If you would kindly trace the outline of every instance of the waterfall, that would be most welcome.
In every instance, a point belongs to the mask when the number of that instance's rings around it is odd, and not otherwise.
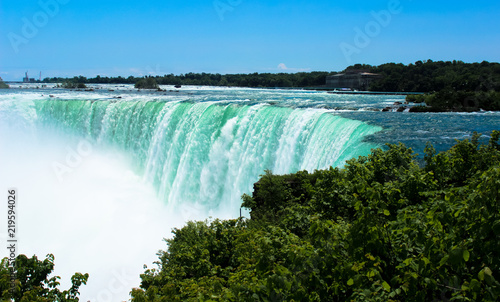
[[[242,193],[250,193],[253,184],[266,169],[279,174],[292,173],[301,170],[325,169],[331,166],[339,166],[352,157],[368,153],[373,146],[362,141],[365,136],[377,132],[379,128],[357,121],[343,118],[321,109],[297,109],[260,104],[253,105],[221,104],[214,102],[161,102],[153,100],[119,101],[59,100],[40,100],[35,103],[38,126],[62,129],[83,137],[95,144],[118,148],[133,157],[134,170],[155,187],[160,197],[172,209],[179,204],[197,204],[216,209],[220,207],[237,211]]]

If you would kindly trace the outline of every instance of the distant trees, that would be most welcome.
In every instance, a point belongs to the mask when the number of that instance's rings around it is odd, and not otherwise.
[[[164,85],[201,85],[220,86],[243,87],[271,88],[280,87],[316,87],[324,85],[326,76],[331,73],[325,72],[318,72],[304,73],[293,74],[287,73],[280,73],[276,74],[266,73],[238,74],[231,74],[223,75],[219,74],[197,73],[192,73],[182,74],[177,76],[172,74],[161,77],[155,77],[159,84]]]
[[[77,82],[96,84],[135,84],[141,81],[141,85],[148,79],[154,79],[160,85],[201,85],[218,86],[241,87],[259,87],[264,88],[287,87],[315,87],[324,86],[326,76],[333,73],[325,72],[314,72],[308,73],[302,72],[293,74],[289,73],[280,73],[276,74],[266,73],[238,74],[227,74],[227,75],[203,73],[191,73],[176,75],[171,74],[162,76],[147,76],[143,78],[138,78],[131,76],[127,78],[121,77],[115,77],[111,78],[98,76],[94,78],[75,77],[70,80]],[[46,78],[43,82],[56,83],[62,83],[69,80],[65,78]]]
[[[86,77],[80,76],[78,77],[74,76],[76,77],[63,79],[61,78],[56,78],[60,81],[55,81],[62,84],[60,85],[64,88],[69,89],[85,89],[86,87],[85,83],[88,81]],[[47,79],[44,79],[45,83]]]
[[[383,75],[381,79],[373,82],[369,88],[370,91],[393,92],[421,92],[428,93],[446,90],[461,91],[487,92],[492,91],[500,92],[500,64],[487,62],[475,63],[465,63],[461,61],[428,61],[418,61],[409,65],[390,63],[374,66],[363,64],[356,64],[348,67],[343,71],[365,70]],[[135,84],[139,82],[143,83],[148,79],[153,79],[160,85],[198,85],[269,88],[282,87],[288,88],[305,87],[325,87],[326,76],[337,74],[337,72],[326,72],[317,71],[313,72],[283,73],[266,73],[232,74],[189,73],[177,75],[171,74],[166,74],[162,76],[147,76],[143,78],[129,77],[97,77],[88,79],[82,76],[69,79],[75,83],[86,83]],[[64,78],[46,78],[43,82],[54,82],[61,83],[69,80]]]
[[[140,89],[158,89],[159,87],[157,81],[153,78],[152,77],[148,77],[148,78],[141,79],[135,83],[135,88]]]
[[[420,106],[411,108],[412,111],[480,111],[478,110],[496,111],[500,111],[500,92],[492,91],[456,91],[448,89],[445,89],[435,93],[415,96],[413,95],[408,95],[406,101],[418,103],[425,102],[429,107],[424,107]]]
[[[446,62],[434,62],[429,60],[425,62],[420,61],[406,66],[399,64],[386,64],[373,68],[372,71],[382,73],[385,77],[372,85],[370,90],[387,91],[426,92],[426,96],[408,96],[407,101],[425,102],[430,107],[414,107],[411,111],[477,111],[481,109],[486,110],[500,110],[500,64],[487,62],[468,64],[460,61]]]
[[[382,79],[373,83],[370,88],[371,91],[394,92],[435,92],[447,89],[457,91],[500,91],[500,64],[487,62],[467,64],[461,61],[449,61],[445,62],[441,61],[436,62],[429,60],[424,62],[418,61],[414,64],[407,65],[391,63],[375,66],[368,68],[372,72],[384,75]]]

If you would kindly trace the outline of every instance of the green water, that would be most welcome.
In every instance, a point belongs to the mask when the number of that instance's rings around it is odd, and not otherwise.
[[[241,194],[251,192],[253,184],[266,169],[281,174],[339,166],[352,157],[366,154],[376,145],[363,142],[363,138],[380,130],[381,128],[338,116],[321,109],[297,109],[260,104],[253,105],[221,104],[214,102],[163,102],[152,100],[121,101],[59,100],[46,99],[34,101],[37,118],[37,126],[79,135],[100,146],[117,148],[133,158],[133,169],[154,185],[160,197],[172,207],[180,203],[202,204],[215,208],[226,207],[239,208]]]

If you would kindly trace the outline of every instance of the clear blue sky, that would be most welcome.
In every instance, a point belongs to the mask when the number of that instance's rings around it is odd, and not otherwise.
[[[27,69],[34,78],[42,71],[42,76],[71,76],[75,75],[94,76],[120,76],[195,72],[226,73],[320,71],[337,71],[355,63],[380,64],[388,62],[412,63],[418,60],[461,60],[467,62],[485,61],[500,62],[500,2],[493,0],[488,1],[394,0],[375,1],[361,0],[344,1],[328,0],[311,1],[285,0],[268,1],[260,0],[150,0],[146,1],[80,0],[0,0],[0,76],[7,80],[20,80]],[[378,18],[371,13],[386,11]]]

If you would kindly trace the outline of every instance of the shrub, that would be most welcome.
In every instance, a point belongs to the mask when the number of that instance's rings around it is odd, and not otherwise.
[[[10,88],[9,85],[8,85],[3,82],[4,81],[0,79],[0,89],[6,89]]]
[[[69,81],[67,81],[63,83],[62,87],[68,89],[85,89],[87,86],[86,87],[85,83]]]
[[[158,89],[159,87],[155,79],[150,77],[148,78],[141,79],[135,83],[135,88],[140,89]]]
[[[11,274],[11,269],[9,259],[5,258],[1,261],[0,268],[0,295],[1,301],[29,301],[50,302],[54,301],[67,302],[79,302],[79,287],[86,284],[89,276],[88,274],[75,273],[71,278],[72,285],[70,289],[62,291],[58,289],[60,277],[56,276],[49,277],[52,273],[54,269],[54,256],[49,254],[44,261],[40,260],[35,256],[29,258],[24,255],[17,256],[14,263],[15,275]],[[15,279],[10,279],[13,275]]]

